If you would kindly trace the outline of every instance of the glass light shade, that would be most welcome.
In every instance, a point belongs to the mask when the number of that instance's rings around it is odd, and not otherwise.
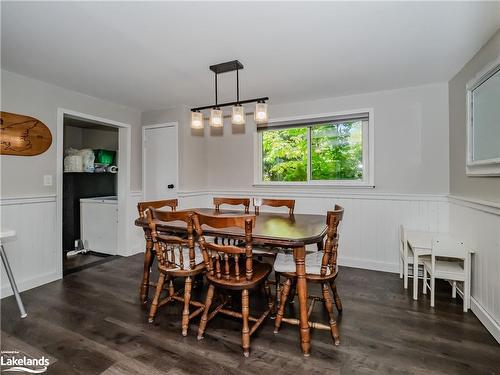
[[[267,123],[268,121],[268,117],[267,104],[265,103],[256,103],[256,105],[254,115],[254,119],[257,124]]]
[[[223,115],[222,110],[218,109],[212,109],[210,114],[210,118],[209,123],[211,127],[222,127],[223,125]]]
[[[245,123],[245,114],[244,107],[240,105],[237,105],[232,107],[232,115],[231,120],[233,125],[244,125]]]
[[[199,112],[191,112],[191,128],[194,129],[203,129],[204,127],[203,113]]]

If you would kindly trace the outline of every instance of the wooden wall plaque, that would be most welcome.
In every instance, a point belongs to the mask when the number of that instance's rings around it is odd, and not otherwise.
[[[37,119],[32,117],[6,112],[0,112],[0,140],[1,144],[0,153],[2,155],[32,156],[41,154],[49,148],[52,142],[52,136],[50,130],[47,126]]]

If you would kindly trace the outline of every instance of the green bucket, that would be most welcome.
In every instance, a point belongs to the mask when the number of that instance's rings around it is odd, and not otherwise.
[[[109,165],[113,164],[116,152],[114,151],[107,150],[101,149],[96,149],[98,150],[94,150],[95,157],[95,161],[93,162],[100,164]]]

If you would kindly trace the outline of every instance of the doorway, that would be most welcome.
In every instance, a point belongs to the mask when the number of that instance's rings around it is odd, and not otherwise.
[[[58,223],[57,228],[61,254],[61,274],[65,275],[115,259],[121,254],[126,254],[128,250],[123,247],[126,243],[127,198],[129,190],[130,140],[130,125],[67,110],[60,109],[58,119],[57,148],[57,203]]]
[[[177,198],[178,186],[178,123],[172,123],[144,126],[142,135],[143,141],[143,193],[145,201]]]

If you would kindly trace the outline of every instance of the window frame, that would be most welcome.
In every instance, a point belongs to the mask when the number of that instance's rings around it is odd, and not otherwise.
[[[489,79],[493,77],[500,69],[500,56],[476,74],[466,85],[466,98],[467,102],[466,113],[467,126],[466,137],[466,176],[500,176],[500,158],[496,158],[479,160],[474,160],[474,145],[473,114],[473,98],[474,90],[476,89]]]
[[[268,129],[256,132],[254,136],[254,186],[304,186],[322,187],[320,186],[359,188],[375,187],[374,184],[374,119],[373,108],[365,108],[348,111],[301,116],[271,119],[268,123]],[[289,127],[309,127],[312,125],[301,125],[300,122],[309,123],[314,120],[327,117],[346,116],[355,116],[364,113],[368,113],[368,119],[367,124],[363,124],[363,180],[311,180],[311,130],[307,131],[308,152],[307,159],[307,181],[263,181],[262,176],[262,133],[267,130],[273,130],[273,123],[292,122],[296,122],[296,126]]]

